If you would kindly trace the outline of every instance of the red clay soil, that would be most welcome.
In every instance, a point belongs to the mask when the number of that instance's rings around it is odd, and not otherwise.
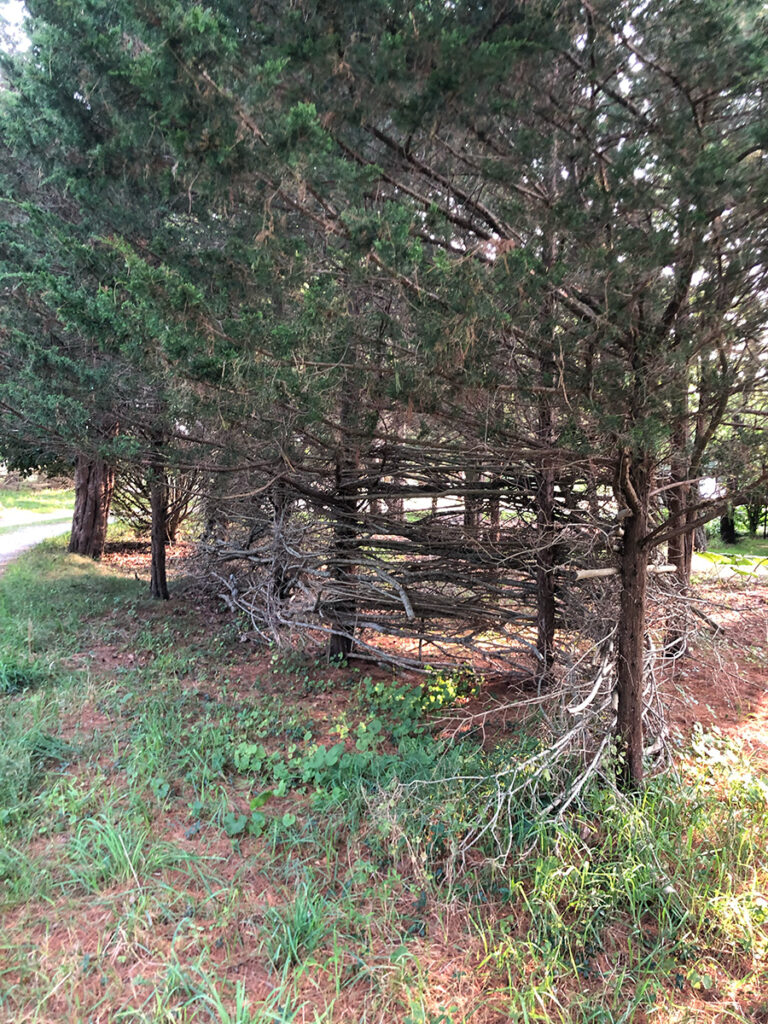
[[[687,737],[697,722],[706,728],[716,727],[742,741],[747,751],[761,768],[768,772],[768,584],[736,580],[698,585],[697,596],[703,600],[708,618],[720,628],[716,631],[704,624],[688,655],[677,661],[665,679],[664,692],[672,729]]]
[[[102,562],[111,569],[123,575],[133,576],[138,579],[146,579],[149,585],[151,546],[149,541],[136,540],[131,541],[107,542]],[[184,571],[184,566],[196,552],[196,545],[190,542],[180,541],[166,548],[166,565],[169,579]]]
[[[735,577],[731,580],[698,580],[694,593],[710,622],[720,627],[716,631],[701,620],[699,634],[686,655],[665,672],[662,685],[672,731],[686,738],[696,723],[734,735],[745,743],[748,751],[768,770],[768,580]],[[115,571],[149,581],[150,546],[147,541],[108,543],[103,562]],[[483,705],[502,704],[530,694],[526,680],[492,682],[483,689]],[[232,677],[246,694],[256,680],[263,691],[267,661],[249,653]],[[179,578],[191,567],[196,545],[183,542],[168,548],[168,576]],[[126,658],[142,664],[141,652],[131,655],[113,647],[93,651],[93,662],[105,671],[124,663]],[[505,713],[511,722],[496,720],[498,716],[490,713],[487,728],[489,742],[521,715],[519,710]],[[359,669],[377,679],[391,677],[391,671],[361,661]],[[221,608],[210,608],[207,617],[224,623],[229,615]],[[323,667],[323,676],[332,677],[335,670]],[[176,611],[181,615],[184,601],[180,595]],[[399,678],[408,678],[409,673],[399,672]],[[474,701],[472,711],[482,710]],[[333,695],[325,694],[323,704]]]

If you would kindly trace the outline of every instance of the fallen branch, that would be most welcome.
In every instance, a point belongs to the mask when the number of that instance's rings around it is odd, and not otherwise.
[[[610,567],[595,569],[574,569],[567,567],[563,567],[556,571],[569,575],[570,580],[579,581],[611,577],[618,576],[620,571],[617,567]],[[660,574],[675,573],[678,569],[672,565],[652,565],[648,567],[648,573],[655,575]]]

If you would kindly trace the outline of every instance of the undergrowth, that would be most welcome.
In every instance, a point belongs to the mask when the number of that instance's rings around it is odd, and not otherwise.
[[[16,562],[0,581],[0,872],[3,925],[0,936],[0,1017],[6,1020],[398,1022],[413,1024],[508,1021],[758,1020],[766,1009],[768,784],[747,762],[736,740],[715,731],[696,730],[673,772],[650,780],[640,797],[630,800],[596,779],[566,816],[552,820],[522,800],[503,821],[511,856],[501,863],[496,839],[466,850],[462,844],[494,771],[524,762],[539,741],[524,730],[486,750],[475,736],[441,736],[432,716],[473,694],[483,681],[467,673],[431,673],[423,684],[275,653],[250,665],[235,635],[214,637],[201,612],[183,604],[153,605],[129,582],[50,543]],[[83,657],[91,649],[104,652],[102,663]]]

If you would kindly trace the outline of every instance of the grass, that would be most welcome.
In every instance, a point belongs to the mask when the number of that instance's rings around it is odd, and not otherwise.
[[[113,619],[134,615],[138,589],[134,583],[112,575],[91,560],[65,554],[65,539],[53,539],[45,542],[5,569],[0,588],[0,659],[27,664],[34,662],[40,671],[51,673],[58,664],[63,653],[82,649],[85,640],[104,636],[103,618],[113,612]]]
[[[761,558],[768,558],[768,539],[764,539],[760,536],[751,536],[746,534],[739,537],[737,544],[725,544],[716,537],[708,540],[708,549],[718,553],[742,555]]]
[[[736,544],[725,544],[716,536],[708,540],[708,551],[695,554],[694,559],[695,571],[714,569],[726,577],[754,578],[758,575],[768,575],[768,540],[744,534],[740,536]]]
[[[4,515],[11,512],[27,512],[31,520],[40,515],[50,515],[61,512],[63,518],[70,513],[74,503],[74,491],[70,489],[46,488],[35,488],[24,486],[18,488],[4,487],[0,486],[0,525],[2,523]]]
[[[536,741],[522,734],[486,753],[472,737],[457,743],[436,738],[426,714],[479,684],[465,675],[433,674],[422,689],[286,655],[247,661],[235,631],[213,634],[207,614],[178,600],[162,607],[147,601],[139,586],[50,542],[11,565],[0,582],[0,1020],[180,1022],[402,1022],[406,1024],[489,1024],[493,1021],[589,1022],[758,1020],[768,1009],[768,783],[727,734],[698,729],[680,751],[676,772],[650,780],[641,799],[630,801],[595,783],[565,820],[543,822],[522,802],[510,818],[512,857],[498,864],[493,842],[475,850],[465,868],[453,855],[476,811],[478,791],[457,780],[524,757]],[[433,778],[427,789],[409,783]]]
[[[284,907],[269,907],[265,913],[263,946],[270,964],[276,969],[291,965],[298,966],[303,964],[329,934],[332,917],[332,909],[327,898],[313,880],[297,884],[290,901]]]

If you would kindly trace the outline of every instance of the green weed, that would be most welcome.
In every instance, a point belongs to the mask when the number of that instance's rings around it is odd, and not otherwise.
[[[276,970],[286,966],[302,964],[320,945],[330,933],[330,907],[312,879],[297,884],[292,900],[282,908],[272,907],[265,912],[263,945],[269,961]]]
[[[43,898],[52,888],[52,878],[47,866],[31,856],[23,849],[8,843],[0,843],[0,905],[11,906],[28,901],[32,897]]]
[[[34,797],[47,772],[53,769],[60,769],[73,757],[73,750],[70,745],[46,730],[44,721],[36,721],[16,708],[15,713],[2,715],[3,730],[0,734],[0,831],[6,827],[19,825],[34,806]]]
[[[80,824],[68,844],[69,868],[72,880],[90,892],[97,892],[106,885],[113,883],[133,883],[139,889],[156,874],[166,869],[189,864],[193,857],[171,845],[151,839],[151,829],[147,826],[125,820],[118,822],[111,816],[103,816],[87,819]]]
[[[451,671],[431,669],[428,665],[427,670],[427,677],[422,687],[421,705],[425,712],[437,711],[454,705],[458,699],[476,696],[480,689],[481,682],[471,666],[461,666]]]
[[[0,696],[12,696],[31,690],[39,688],[51,677],[42,665],[36,662],[23,659],[5,657],[0,660]]]

